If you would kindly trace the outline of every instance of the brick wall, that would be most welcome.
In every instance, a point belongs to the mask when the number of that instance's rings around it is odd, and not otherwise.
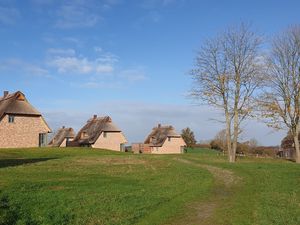
[[[137,143],[132,143],[132,151],[135,153],[151,153],[151,146],[150,148],[149,144]]]
[[[0,122],[0,148],[10,148],[33,147],[39,147],[39,133],[45,133],[49,132],[49,129],[41,117],[21,116],[15,116],[13,124],[8,122],[8,115],[5,115]]]

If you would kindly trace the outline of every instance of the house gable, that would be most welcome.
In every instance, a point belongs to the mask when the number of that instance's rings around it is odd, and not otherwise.
[[[48,145],[54,147],[66,147],[68,143],[66,143],[73,140],[75,136],[75,132],[74,132],[73,128],[65,128],[64,126],[58,130],[55,135],[49,143]]]
[[[78,133],[75,138],[73,142],[70,143],[71,146],[90,146],[96,148],[102,148],[115,150],[120,151],[120,145],[126,143],[126,139],[119,128],[114,124],[109,116],[99,117],[98,118],[95,114],[94,117],[88,120],[86,124]]]
[[[14,116],[14,121],[9,123],[9,115],[5,115],[2,119],[0,123],[0,148],[12,148],[39,147],[39,134],[44,134],[50,132],[48,127],[40,116],[34,116],[18,115]]]
[[[40,144],[44,146],[46,139],[46,134],[52,131],[42,116],[28,101],[23,93],[19,91],[11,94],[5,91],[4,96],[0,98],[0,147],[4,148],[19,147],[38,147]]]
[[[162,126],[159,124],[158,126],[153,128],[151,132],[146,139],[144,143],[144,145],[149,145],[151,149],[151,153],[158,154],[175,154],[182,153],[183,151],[183,147],[187,145],[186,144],[182,138],[175,130],[172,126]]]
[[[94,148],[99,148],[113,150],[118,151],[122,151],[122,145],[123,145],[128,142],[122,132],[113,132],[105,131],[107,132],[102,132],[101,134],[96,141],[92,146]]]

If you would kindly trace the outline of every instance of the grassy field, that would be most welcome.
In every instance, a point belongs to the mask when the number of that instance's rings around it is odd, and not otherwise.
[[[130,153],[118,153],[110,151],[84,148],[52,149],[43,148],[41,149],[0,149],[0,225],[15,224],[114,224],[147,224],[151,225],[160,224],[210,224],[223,225],[236,224],[245,225],[249,224],[262,225],[295,225],[300,224],[300,166],[290,162],[281,160],[247,158],[239,159],[236,164],[229,164],[224,157],[211,150],[204,149],[198,150],[190,150],[184,155],[134,155]]]

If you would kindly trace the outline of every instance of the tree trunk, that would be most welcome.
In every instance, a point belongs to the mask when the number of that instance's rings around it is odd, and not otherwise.
[[[238,115],[236,112],[234,116],[233,133],[233,137],[232,150],[232,155],[233,161],[230,162],[235,162],[236,160],[236,151],[237,149],[238,135],[239,130],[238,121],[239,123],[238,119]]]
[[[300,153],[299,138],[298,139],[299,131],[299,126],[298,124],[295,130],[297,131],[293,132],[294,145],[295,149],[295,159],[296,163],[300,163]]]
[[[240,75],[238,71],[236,69],[235,81],[236,79],[236,86],[234,104],[234,108],[233,129],[232,154],[232,161],[230,162],[235,162],[236,160],[236,154],[237,144],[239,132],[239,111],[238,107],[240,96]]]
[[[232,162],[232,153],[231,136],[231,127],[230,116],[227,109],[226,111],[225,109],[226,125],[226,133],[227,149],[227,153],[229,158],[229,162]]]

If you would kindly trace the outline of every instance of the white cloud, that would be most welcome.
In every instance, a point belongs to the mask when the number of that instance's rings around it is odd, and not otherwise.
[[[10,25],[14,24],[20,17],[20,11],[19,13],[18,9],[10,7],[4,7],[0,6],[0,23]]]
[[[104,50],[100,47],[96,46],[95,45],[94,50],[95,52],[100,53]]]
[[[182,3],[185,0],[144,0],[142,1],[141,2],[141,7],[147,9],[157,9],[162,7],[166,7],[171,5],[174,4]]]
[[[74,56],[76,53],[74,49],[67,49],[55,48],[51,48],[47,50],[48,55],[49,54],[58,55],[63,55]]]
[[[96,81],[90,80],[92,81],[89,81],[81,83],[71,83],[71,86],[78,88],[82,88],[95,89],[99,88],[112,89],[120,89],[124,86],[118,81],[111,82],[105,81]]]
[[[88,27],[92,27],[98,23],[101,19],[101,17],[97,12],[97,6],[96,2],[90,1],[85,1],[79,0],[77,1],[68,1],[62,5],[59,9],[57,13],[58,17],[58,19],[56,22],[56,26],[60,28],[67,28]]]
[[[38,66],[34,65],[27,64],[25,67],[25,70],[29,71],[27,72],[34,75],[43,75],[48,76],[49,74],[48,70],[42,68]]]
[[[75,37],[65,37],[61,39],[63,40],[63,41],[71,43],[76,45],[77,46],[82,46],[83,44],[83,42],[77,38]]]
[[[123,78],[131,82],[133,82],[145,80],[147,79],[147,76],[145,74],[144,70],[143,70],[139,68],[135,69],[130,69],[124,70],[120,72],[120,78]]]
[[[34,4],[41,5],[49,5],[54,4],[55,0],[32,0],[30,1]]]
[[[75,79],[77,81],[72,80],[70,83],[71,86],[81,88],[95,88],[118,89],[125,87],[123,86],[131,85],[137,82],[142,81],[147,79],[146,73],[142,67],[126,68],[118,68],[119,57],[109,52],[105,52],[101,47],[95,47],[94,50],[96,50],[98,54],[95,58],[89,58],[77,53],[74,49],[68,49],[52,48],[47,50],[48,56],[46,63],[49,67],[54,68],[57,72],[61,74],[76,75],[85,75],[81,78],[79,77]]]
[[[99,73],[110,73],[114,71],[114,70],[113,66],[108,64],[107,65],[103,65],[99,64],[101,65],[97,65],[95,69],[96,72]]]
[[[114,64],[118,61],[118,57],[110,53],[104,53],[98,57],[94,59],[89,59],[86,57],[76,55],[75,50],[71,49],[50,49],[46,52],[50,53],[50,55],[47,64],[50,66],[55,68],[59,73],[74,74],[97,74],[112,73],[114,70]]]
[[[63,2],[58,9],[56,13],[57,17],[56,22],[56,27],[61,28],[75,28],[94,27],[105,18],[103,18],[104,11],[110,10],[114,6],[120,4],[121,0],[105,0],[101,1],[97,0],[69,0]]]
[[[164,12],[165,9],[176,6],[182,5],[185,1],[186,0],[143,0],[139,2],[139,6],[146,12],[142,16],[137,19],[133,24],[134,27],[138,27],[140,28],[144,25],[142,24],[149,22],[156,23],[160,22],[163,18]]]
[[[103,53],[98,59],[97,57],[97,61],[103,63],[107,63],[111,64],[115,63],[119,61],[119,57],[111,53],[107,52],[108,53]]]
[[[47,70],[40,66],[18,59],[12,58],[13,59],[8,59],[0,62],[0,69],[5,70],[9,70],[20,71],[29,75],[41,76],[50,77],[48,70]]]
[[[55,67],[58,71],[60,73],[68,73],[85,74],[89,73],[93,71],[93,67],[92,62],[88,61],[88,59],[84,58],[70,57],[66,57],[58,56],[49,62],[49,65]]]
[[[146,13],[146,14],[139,18],[135,21],[134,20],[133,26],[139,28],[143,28],[144,24],[147,23],[156,23],[160,22],[162,18],[161,14],[157,11],[153,10],[154,11],[150,11]]]

